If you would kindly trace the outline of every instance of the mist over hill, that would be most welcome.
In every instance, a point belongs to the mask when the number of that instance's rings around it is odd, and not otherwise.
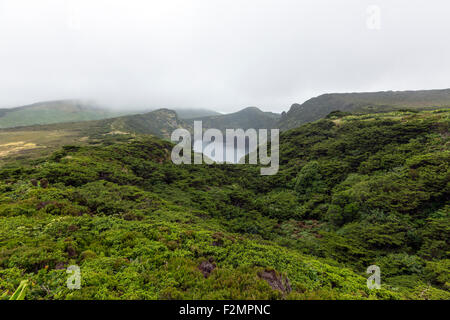
[[[262,128],[287,130],[324,117],[334,111],[352,112],[357,114],[385,112],[403,109],[419,110],[445,108],[450,107],[450,88],[440,90],[402,91],[371,92],[363,93],[335,93],[325,94],[308,100],[302,104],[293,104],[288,112],[280,114],[262,111],[256,107],[249,107],[233,113],[221,114],[211,109],[189,108],[169,108],[176,113],[177,121],[181,122],[176,127],[183,125],[191,127],[194,120],[202,120],[204,128],[216,128],[223,131],[228,128],[257,129]],[[125,108],[113,109],[90,102],[86,102],[79,100],[61,100],[57,101],[41,102],[30,105],[8,109],[0,109],[0,128],[9,128],[27,126],[110,119],[131,116],[130,118],[117,119],[113,121],[119,127],[129,127],[139,133],[149,133],[168,138],[168,129],[173,127],[169,118],[165,120],[160,115],[157,120],[158,124],[152,124],[152,112],[170,109],[144,110],[134,109],[129,107]],[[168,126],[163,131],[163,121],[167,121]],[[173,114],[169,116],[173,118]]]
[[[60,100],[39,102],[28,105],[11,108],[0,108],[0,128],[9,128],[26,126],[52,124],[61,123],[108,119],[127,115],[140,114],[144,114],[160,109],[145,109],[129,107],[124,106],[119,108],[118,107],[112,108],[104,105],[100,105],[95,102],[72,99],[68,100]],[[180,119],[188,119],[211,116],[220,115],[220,113],[212,110],[197,108],[172,108]]]
[[[104,139],[104,135],[131,134],[150,134],[167,140],[176,128],[184,128],[192,132],[194,120],[202,120],[203,129],[214,128],[221,130],[242,128],[267,129],[278,128],[283,131],[323,118],[336,110],[358,114],[377,113],[403,109],[414,110],[448,108],[450,104],[450,89],[439,90],[361,93],[327,94],[311,99],[302,104],[294,104],[287,113],[280,114],[262,111],[255,107],[249,107],[237,112],[228,114],[217,114],[213,111],[205,109],[160,109],[144,113],[137,111],[133,114],[122,114],[123,110],[111,110],[73,100],[46,102],[10,109],[0,109],[0,147],[1,159],[6,157],[23,158],[49,153],[65,144],[79,143],[84,144]],[[25,125],[32,122],[35,125]]]
[[[87,102],[79,100],[60,100],[54,101],[40,102],[29,105],[14,108],[0,109],[0,128],[8,128],[22,126],[27,126],[39,124],[47,124],[67,122],[84,121],[95,120],[116,117],[130,112],[122,110],[113,110],[102,107],[92,102]]]
[[[450,40],[450,1],[270,0],[226,1],[222,0],[114,1],[0,0],[0,307],[10,306],[12,316],[31,310],[31,304],[47,309],[31,313],[61,316],[49,300],[73,300],[115,313],[131,314],[137,305],[118,301],[141,300],[142,308],[168,319],[278,319],[305,316],[310,311],[317,318],[326,313],[361,316],[354,308],[357,304],[375,315],[388,316],[383,304],[363,301],[386,300],[414,313],[412,300],[450,300]],[[93,315],[90,310],[67,306],[67,312]],[[14,300],[36,300],[22,309]],[[437,310],[433,308],[421,307],[428,314]],[[92,300],[113,301],[105,303],[83,302]]]
[[[206,109],[174,109],[180,119],[191,119],[205,117],[214,116],[218,116],[222,114],[220,113],[212,110]]]

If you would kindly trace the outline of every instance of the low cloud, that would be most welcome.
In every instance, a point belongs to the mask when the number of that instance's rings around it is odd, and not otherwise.
[[[248,106],[258,106],[265,110],[280,112],[289,108],[290,104],[327,92],[369,91],[443,88],[450,87],[447,76],[450,72],[450,44],[447,38],[450,31],[450,4],[446,0],[423,1],[389,0],[375,1],[349,0],[345,1],[319,0],[304,1],[292,0],[167,0],[163,1],[59,0],[0,0],[0,107],[10,107],[46,100],[74,98],[95,100],[102,104],[124,108],[208,108],[228,112]],[[371,4],[380,8],[380,28],[375,31],[367,26],[367,9]]]

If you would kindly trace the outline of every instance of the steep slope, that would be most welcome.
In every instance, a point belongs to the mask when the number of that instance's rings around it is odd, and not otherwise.
[[[142,114],[133,115],[104,120],[102,121],[106,128],[110,128],[112,133],[123,133],[146,134],[151,134],[162,138],[169,139],[173,131],[178,128],[184,128],[189,129],[188,124],[178,118],[177,114],[175,111],[167,109],[160,109],[158,110]]]
[[[126,114],[126,112],[120,111],[115,111],[102,108],[93,104],[87,103],[77,100],[61,100],[57,101],[40,102],[30,105],[15,108],[5,109],[0,109],[0,128],[9,128],[21,126],[27,126],[39,124],[47,124],[94,120],[116,117],[120,115]]]
[[[325,94],[307,101],[302,104],[293,104],[288,112],[283,115],[278,126],[283,130],[285,130],[297,127],[305,123],[317,120],[324,117],[332,111],[337,111],[363,113],[385,112],[402,109],[411,109],[418,110],[442,108],[446,108],[450,107],[450,89],[442,90],[402,91],[395,92],[391,91],[386,92],[358,93]]]

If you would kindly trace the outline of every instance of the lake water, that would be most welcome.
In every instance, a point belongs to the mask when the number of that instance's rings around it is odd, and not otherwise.
[[[225,142],[221,144],[223,152],[222,157],[219,152],[213,153],[212,157],[208,156],[213,160],[217,162],[223,162],[225,161],[231,163],[237,163],[241,157],[245,156],[248,152],[248,146],[245,148],[238,148],[235,143],[233,147],[228,147]],[[203,142],[203,146],[201,140],[196,140],[194,143],[193,150],[199,153],[203,153],[206,147],[213,142],[207,141],[209,142]],[[232,156],[234,150],[234,160]]]

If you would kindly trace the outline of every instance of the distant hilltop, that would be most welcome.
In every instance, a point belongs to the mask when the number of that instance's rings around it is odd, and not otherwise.
[[[442,90],[400,91],[394,91],[363,93],[340,93],[324,94],[314,98],[310,99],[302,104],[293,104],[288,112],[283,114],[282,118],[278,124],[280,129],[285,130],[297,127],[305,123],[314,121],[324,117],[333,111],[340,111],[356,113],[369,113],[386,112],[401,109],[423,110],[427,109],[446,108],[450,107],[450,89],[444,89]]]
[[[220,130],[231,129],[278,129],[285,131],[299,127],[303,124],[324,118],[331,114],[349,113],[358,114],[378,113],[406,109],[415,111],[425,109],[441,109],[450,107],[450,89],[441,90],[363,93],[325,94],[309,100],[302,104],[294,104],[289,111],[282,114],[262,111],[256,107],[249,107],[230,114],[219,114],[211,110],[199,109],[191,109],[173,110],[165,108],[152,111],[129,111],[121,116],[117,111],[105,109],[89,103],[73,100],[42,102],[27,106],[10,109],[0,109],[0,153],[5,157],[33,157],[48,154],[64,145],[95,143],[108,137],[120,135],[130,135],[149,134],[168,140],[175,129],[184,128],[192,132],[194,120],[201,120],[203,129],[215,128]]]
[[[7,109],[0,109],[0,128],[7,128],[23,126],[27,126],[41,124],[49,124],[67,122],[72,122],[93,120],[97,120],[119,116],[125,113],[122,111],[115,111],[100,107],[93,103],[76,100],[60,100],[54,101],[41,102],[29,105]]]
[[[194,120],[202,120],[204,128],[216,128],[223,131],[228,128],[257,129],[264,128],[268,129],[277,128],[284,131],[297,127],[305,123],[315,121],[325,117],[333,111],[351,112],[356,114],[386,112],[404,109],[417,110],[446,108],[450,107],[450,88],[441,90],[397,91],[362,93],[338,93],[324,94],[308,100],[302,104],[293,104],[288,112],[279,113],[265,112],[256,107],[248,107],[234,113],[224,114],[208,109],[186,109],[178,108],[151,110],[116,110],[98,106],[94,103],[85,102],[80,100],[66,100],[42,102],[20,107],[8,109],[0,109],[0,129],[38,125],[45,125],[110,119],[106,122],[127,132],[150,133],[166,138],[170,135],[170,130],[179,127],[191,127]]]
[[[41,125],[84,121],[108,119],[122,116],[146,113],[154,110],[125,109],[113,109],[97,105],[97,103],[74,99],[72,100],[60,100],[40,102],[28,105],[12,108],[6,108],[0,109],[0,128],[8,128],[37,125]],[[212,110],[197,108],[174,109],[180,119],[187,119],[217,115],[221,114]]]

